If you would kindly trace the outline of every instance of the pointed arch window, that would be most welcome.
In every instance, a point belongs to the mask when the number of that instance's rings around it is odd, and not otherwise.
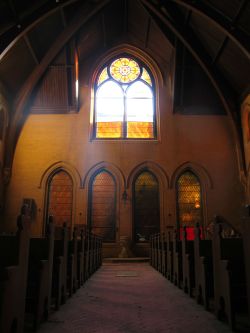
[[[183,225],[187,227],[188,239],[194,239],[194,228],[198,222],[201,226],[203,225],[202,210],[202,199],[201,186],[199,178],[190,170],[186,170],[185,172],[181,174],[177,181],[177,227],[179,227],[181,232],[182,232]]]
[[[88,223],[93,233],[97,234],[103,237],[103,241],[108,242],[114,242],[116,233],[116,185],[114,177],[106,170],[102,170],[94,176],[90,182],[89,195],[89,214]]]
[[[51,176],[48,182],[47,208],[47,216],[52,215],[54,219],[55,226],[58,227],[62,226],[65,222],[70,229],[72,225],[72,216],[73,194],[73,184],[72,179],[68,173],[63,170],[59,170]]]
[[[156,138],[155,94],[155,89],[153,77],[148,68],[143,64],[129,55],[124,55],[113,59],[103,67],[97,76],[95,87],[94,122],[94,139],[152,139]]]
[[[149,171],[146,170],[141,172],[135,180],[134,185],[134,237],[137,242],[149,241],[150,235],[151,235],[160,231],[160,215],[159,192],[159,186],[157,178]]]

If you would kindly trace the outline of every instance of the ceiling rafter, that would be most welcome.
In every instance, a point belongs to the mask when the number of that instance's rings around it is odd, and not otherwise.
[[[125,35],[128,31],[128,4],[127,0],[124,0],[124,33]]]
[[[233,19],[233,24],[237,24],[236,23],[244,9],[246,5],[248,0],[241,0],[241,2],[238,8],[238,12],[237,10],[236,14]]]
[[[32,56],[32,57],[36,64],[37,66],[39,63],[39,61],[31,44],[28,36],[27,35],[26,33],[24,36],[24,38],[25,42]]]
[[[102,13],[101,18],[102,29],[103,35],[103,46],[106,47],[107,45],[107,35],[106,30],[105,17],[104,13]]]
[[[148,46],[149,37],[151,26],[151,18],[149,17],[148,16],[147,27],[145,35],[145,40],[144,45],[145,43],[145,48],[149,47]]]
[[[215,55],[212,61],[212,64],[215,65],[217,61],[220,57],[220,56],[224,50],[228,42],[229,38],[226,36],[222,42]]]
[[[221,14],[210,6],[205,4],[205,3],[200,1],[186,0],[168,0],[166,1],[161,1],[162,5],[167,7],[168,3],[172,2],[182,6],[208,19],[213,23],[229,37],[241,50],[249,59],[250,57],[250,41],[249,43],[250,38],[248,34],[236,27],[236,23],[239,16],[243,9],[246,4],[246,0],[243,1],[235,18],[231,20]]]
[[[191,29],[187,29],[182,23],[175,21],[162,13],[162,7],[155,5],[149,0],[139,0],[144,6],[166,37],[165,27],[168,27],[184,45],[190,52],[206,73],[218,94],[228,114],[231,115],[230,119],[232,120],[236,142],[240,152],[239,161],[244,170],[244,161],[242,135],[239,117],[237,111],[237,106],[235,93],[230,88],[222,79],[218,74],[211,62],[212,60],[208,57],[207,53],[200,42],[197,40],[196,36],[192,33]],[[166,9],[165,6],[163,12],[165,13]],[[231,97],[235,95],[235,99]],[[171,13],[171,18],[174,13]]]
[[[67,25],[67,24],[64,11],[63,7],[60,7],[60,13],[63,25],[64,29]]]
[[[79,0],[67,0],[62,4],[51,1],[46,5],[47,1],[41,0],[41,7],[44,2],[44,7],[35,13],[30,10],[29,14],[23,16],[19,14],[20,20],[22,18],[21,27],[17,28],[17,22],[10,25],[9,29],[4,29],[0,34],[0,61],[5,55],[12,46],[37,24],[48,16],[57,11],[62,7],[63,8]],[[34,3],[37,4],[37,2]]]
[[[184,25],[187,26],[188,26],[189,22],[191,18],[192,12],[193,11],[189,10],[188,11],[185,17]]]
[[[171,11],[171,21],[166,15],[161,12],[161,7],[152,4],[150,0],[140,0],[145,6],[151,16],[153,17],[157,24],[165,35],[164,26],[167,26],[185,46],[191,53],[196,59],[201,66],[203,68],[213,84],[219,95],[228,113],[232,113],[232,110],[235,108],[236,104],[235,100],[232,100],[230,96],[234,96],[235,92],[231,91],[224,81],[222,83],[221,77],[219,77],[215,69],[212,65],[212,61],[203,47],[191,30],[185,27],[178,21],[173,19],[173,14]],[[170,12],[168,7],[168,11],[170,15]]]
[[[16,144],[19,135],[23,126],[24,120],[27,115],[25,109],[27,106],[28,100],[32,92],[34,87],[50,64],[51,62],[60,51],[65,44],[73,37],[73,35],[97,13],[106,6],[112,0],[104,0],[98,4],[94,6],[89,2],[83,4],[82,9],[78,13],[75,18],[64,30],[59,36],[56,41],[53,45],[48,51],[40,62],[25,82],[21,88],[19,94],[14,103],[15,114],[8,130],[7,136],[5,156],[5,167],[11,168]]]

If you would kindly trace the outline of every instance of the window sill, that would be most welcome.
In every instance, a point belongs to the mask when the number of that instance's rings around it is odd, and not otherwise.
[[[95,143],[117,143],[115,144],[122,143],[134,143],[132,144],[139,143],[151,143],[153,144],[160,143],[160,140],[158,139],[113,139],[109,138],[105,139],[99,139],[93,138],[95,139],[90,139],[90,142]]]

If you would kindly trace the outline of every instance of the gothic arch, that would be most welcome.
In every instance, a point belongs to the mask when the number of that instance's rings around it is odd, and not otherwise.
[[[6,130],[8,126],[8,114],[6,108],[1,106],[0,104],[0,142],[3,142],[5,138]]]
[[[124,187],[125,189],[125,179],[124,175],[120,169],[115,165],[113,163],[105,162],[107,161],[103,161],[96,164],[90,168],[83,179],[82,183],[82,187],[84,188],[88,188],[91,178],[100,171],[102,170],[106,170],[111,173],[114,177],[116,181],[117,185],[117,192],[118,194],[120,190],[121,192]]]
[[[157,63],[153,60],[151,56],[142,50],[136,47],[129,44],[124,43],[117,46],[111,49],[110,49],[105,53],[100,56],[94,64],[91,71],[90,70],[89,82],[89,86],[93,86],[93,83],[96,81],[97,75],[103,65],[107,62],[112,58],[119,55],[119,54],[126,53],[130,54],[145,63],[151,72],[155,80],[156,89],[163,85],[164,81],[162,72]]]
[[[93,181],[97,175],[103,171],[107,172],[114,178],[115,184],[115,197],[116,205],[115,203],[116,226],[115,231],[120,230],[120,200],[123,189],[125,189],[125,178],[121,170],[115,165],[106,161],[102,161],[94,165],[87,173],[83,180],[82,187],[85,188],[85,192],[87,217],[87,224],[90,219],[90,205],[91,201],[90,196],[91,194]],[[115,240],[119,239],[119,235],[116,231]]]
[[[142,63],[142,66],[148,67],[148,69],[153,78],[154,83],[152,87],[151,87],[154,98],[154,124],[158,139],[161,137],[160,126],[159,96],[159,88],[163,86],[164,82],[162,71],[152,57],[142,50],[134,46],[124,43],[110,49],[99,57],[90,70],[89,75],[88,83],[89,87],[92,87],[91,92],[91,101],[90,105],[91,115],[90,119],[93,120],[95,116],[95,88],[97,83],[97,79],[104,65],[108,63],[111,59],[118,56],[122,54],[126,54],[130,55]],[[94,122],[91,121],[91,140],[94,132]]]
[[[200,180],[201,184],[204,189],[213,189],[213,185],[212,180],[205,168],[198,164],[191,162],[185,162],[176,169],[173,174],[170,180],[170,188],[174,190],[176,182],[180,175],[187,170],[189,170],[195,174]]]
[[[144,161],[131,170],[131,171],[128,177],[126,187],[128,190],[130,199],[131,198],[133,198],[133,187],[134,181],[140,173],[144,171],[148,171],[152,173],[156,178],[158,182],[159,186],[159,193],[160,215],[160,230],[164,230],[166,222],[166,214],[167,210],[166,203],[168,200],[167,195],[167,191],[169,188],[169,181],[168,177],[166,173],[157,163],[150,161]],[[131,216],[131,222],[133,218],[133,216],[132,215]],[[132,211],[131,209],[131,214],[132,214],[134,213]]]
[[[75,167],[68,163],[63,161],[58,161],[60,162],[57,162],[48,167],[42,175],[39,183],[38,188],[43,189],[45,189],[47,185],[47,183],[50,177],[58,171],[61,170],[63,170],[68,173],[71,177],[73,182],[74,188],[81,188],[81,177],[78,171]]]
[[[170,188],[174,190],[175,192],[175,199],[177,194],[176,191],[176,186],[178,178],[186,171],[191,171],[199,180],[201,188],[202,202],[203,227],[207,225],[207,190],[209,189],[213,189],[213,185],[212,180],[205,168],[198,164],[191,162],[185,162],[176,169],[173,174],[170,181]],[[176,205],[175,218],[177,218],[177,207]]]
[[[165,189],[165,190],[169,188],[169,180],[168,176],[163,168],[158,165],[157,163],[150,161],[144,161],[132,169],[127,179],[126,186],[129,190],[132,186],[133,182],[136,177],[141,171],[146,170],[151,171],[156,177],[159,183],[160,187],[161,190]]]
[[[72,180],[72,187],[73,185],[72,194],[72,216],[71,214],[72,222],[72,226],[74,226],[76,217],[75,215],[76,207],[76,196],[77,196],[76,192],[77,188],[79,189],[81,185],[81,178],[77,170],[71,165],[70,164],[63,161],[59,161],[49,166],[42,175],[40,181],[38,188],[42,190],[43,191],[42,200],[43,214],[41,222],[42,232],[44,231],[44,227],[46,222],[47,211],[48,195],[48,187],[49,183],[52,178],[57,172],[62,171],[66,172],[70,177]]]
[[[250,163],[248,164],[247,173],[245,186],[246,192],[246,202],[249,203],[250,199]]]

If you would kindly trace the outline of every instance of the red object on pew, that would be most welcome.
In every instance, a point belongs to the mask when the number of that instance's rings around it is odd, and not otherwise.
[[[194,240],[195,238],[195,227],[188,227],[187,225],[186,229],[187,235],[187,240]],[[182,240],[183,236],[183,227],[180,227],[180,240]],[[200,227],[201,239],[204,239],[204,235],[203,232],[202,227]]]

